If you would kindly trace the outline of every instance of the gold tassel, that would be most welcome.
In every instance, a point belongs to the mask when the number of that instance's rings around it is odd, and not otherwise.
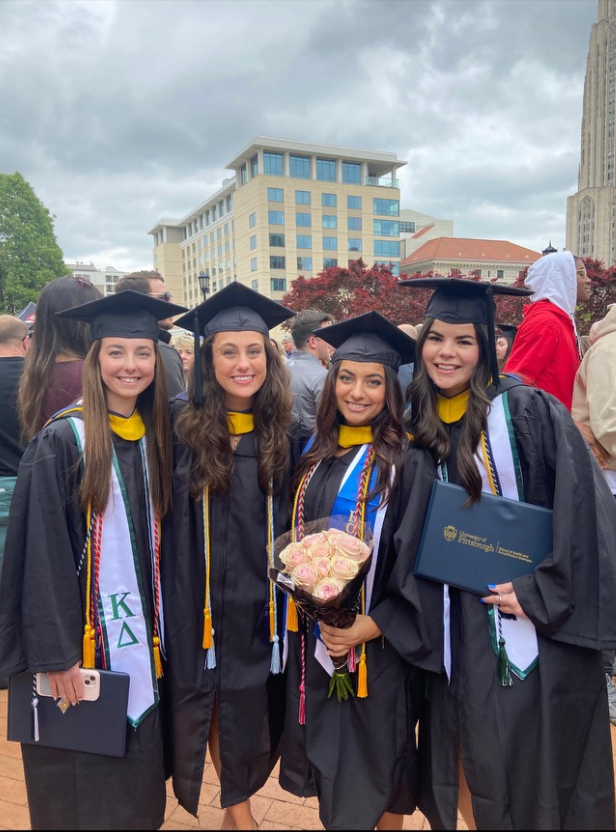
[[[211,618],[211,613],[209,608],[204,608],[204,621],[203,638],[202,647],[207,650],[213,646],[212,623]]]
[[[83,641],[83,661],[82,666],[85,668],[95,668],[95,648],[94,629],[90,624],[86,624],[84,628]]]
[[[157,679],[163,677],[163,672],[160,649],[160,639],[157,637],[153,637],[153,648],[154,660],[156,675]]]
[[[272,642],[276,632],[275,622],[274,603],[273,601],[269,601],[269,620],[270,638],[270,642]]]
[[[298,632],[298,618],[296,605],[291,597],[287,597],[287,630],[291,632]]]
[[[366,646],[365,642],[362,646],[362,654],[361,654],[358,672],[358,677],[357,698],[368,698],[367,676],[366,653]]]

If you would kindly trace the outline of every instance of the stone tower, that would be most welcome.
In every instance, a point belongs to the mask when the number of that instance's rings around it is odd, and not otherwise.
[[[616,0],[598,0],[598,19],[591,31],[584,90],[581,135],[581,153],[578,177],[578,192],[567,199],[566,248],[580,256],[601,260],[607,268],[616,262]]]

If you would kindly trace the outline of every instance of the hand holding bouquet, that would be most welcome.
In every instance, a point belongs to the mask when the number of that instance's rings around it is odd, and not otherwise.
[[[272,569],[270,576],[281,589],[292,598],[300,612],[313,620],[319,620],[338,628],[346,628],[352,626],[358,611],[358,599],[365,576],[369,568],[372,549],[372,541],[367,542],[332,525],[335,521],[329,518],[304,524],[302,540],[296,540],[297,530],[282,536],[276,540],[276,568]],[[354,695],[346,659],[334,661],[334,671],[330,685],[329,697],[335,689],[340,701]]]

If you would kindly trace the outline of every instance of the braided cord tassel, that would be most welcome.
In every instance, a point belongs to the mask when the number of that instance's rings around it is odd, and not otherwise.
[[[292,512],[292,537],[293,543],[303,539],[304,535],[304,499],[307,487],[317,466],[315,463],[304,475],[296,492]],[[286,622],[286,629],[290,632],[298,632],[299,626],[297,608],[293,599],[289,595],[286,600],[287,607]]]
[[[268,577],[267,581],[269,596],[268,605],[269,619],[270,641],[272,644],[272,653],[270,671],[273,674],[279,674],[282,670],[280,651],[280,641],[278,633],[278,614],[276,589],[273,581],[269,578],[270,570],[274,565],[274,541],[275,537],[274,528],[273,485],[273,479],[270,482],[270,492],[267,499],[268,547]]]
[[[86,605],[84,630],[82,644],[82,665],[86,668],[95,668],[95,633],[93,625],[92,606],[93,601],[92,596],[92,570],[93,566],[92,549],[92,537],[94,537],[94,548],[100,548],[100,530],[96,521],[98,519],[95,514],[94,519],[96,526],[93,530],[93,535],[88,537],[87,544],[86,567],[86,592],[85,597]],[[87,511],[87,524],[89,529],[92,520],[92,512],[90,504]]]
[[[153,651],[155,670],[157,679],[163,677],[163,671],[161,655],[159,631],[160,588],[160,520],[155,517],[154,524],[154,542],[153,565],[154,591],[153,638]]]
[[[372,470],[374,455],[373,447],[370,447],[360,479],[358,511],[356,511],[354,533],[364,541],[367,497]],[[362,642],[357,681],[357,698],[368,698],[367,669],[367,644]],[[361,589],[361,614],[366,615],[366,588],[364,583]],[[355,670],[356,662],[355,649],[351,649],[354,667],[349,664],[349,670]]]
[[[205,587],[204,610],[204,621],[202,647],[207,651],[205,669],[212,669],[216,667],[216,662],[214,640],[214,631],[212,626],[210,584],[210,578],[211,558],[210,547],[209,486],[205,487],[203,499],[203,522],[204,544],[205,566]]]

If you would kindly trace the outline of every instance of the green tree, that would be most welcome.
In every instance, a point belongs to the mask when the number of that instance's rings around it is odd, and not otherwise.
[[[33,189],[19,172],[11,174],[0,174],[0,312],[16,314],[30,301],[35,301],[42,287],[51,280],[66,274],[68,270],[63,261],[63,254],[57,242],[53,225],[53,217],[36,195]]]

